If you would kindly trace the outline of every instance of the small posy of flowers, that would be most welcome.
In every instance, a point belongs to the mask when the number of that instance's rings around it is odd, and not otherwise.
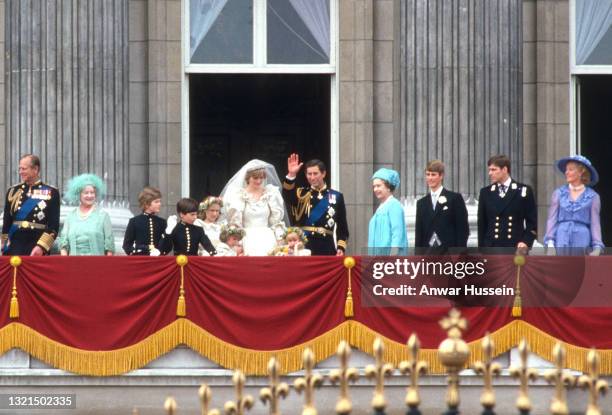
[[[447,202],[447,198],[445,196],[441,195],[438,199],[438,203],[443,204],[445,204]]]

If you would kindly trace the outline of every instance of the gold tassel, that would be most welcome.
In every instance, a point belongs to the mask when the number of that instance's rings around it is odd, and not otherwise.
[[[344,315],[348,318],[354,316],[353,303],[352,295],[351,291],[349,291],[346,298],[345,303]]]
[[[19,318],[19,304],[17,299],[15,295],[16,291],[13,291],[13,297],[11,298],[10,307],[10,319]]]
[[[186,315],[186,307],[185,298],[183,292],[182,290],[179,296],[177,304],[177,311],[176,313],[178,317],[185,317]]]
[[[188,262],[187,256],[183,255],[179,255],[176,259],[176,263],[180,266],[180,272],[181,278],[179,296],[177,304],[177,310],[176,315],[179,317],[186,317],[186,305],[184,285],[184,267]]]
[[[351,283],[351,270],[355,265],[355,259],[349,256],[344,259],[343,263],[344,267],[348,269],[348,285],[346,298],[345,303],[344,314],[346,318],[350,318],[354,316],[354,311],[352,294]]]
[[[520,287],[520,277],[521,267],[525,265],[525,256],[521,255],[516,255],[514,258],[514,263],[517,267],[516,288],[515,290],[516,292],[512,309],[511,314],[512,318],[518,318],[522,316],[522,301]]]
[[[514,303],[512,309],[512,317],[517,318],[522,316],[522,300],[519,293],[518,292],[514,299]]]
[[[19,318],[19,305],[17,297],[17,289],[16,285],[17,273],[17,269],[21,264],[21,258],[17,256],[13,256],[10,260],[10,265],[13,266],[13,280],[12,295],[10,303],[9,318],[14,319]]]

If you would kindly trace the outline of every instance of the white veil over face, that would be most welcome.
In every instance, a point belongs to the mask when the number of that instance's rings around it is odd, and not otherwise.
[[[221,192],[220,196],[225,202],[238,194],[247,187],[246,178],[247,173],[251,171],[264,169],[266,176],[264,182],[264,186],[274,185],[279,191],[282,187],[282,183],[279,178],[273,165],[264,161],[257,159],[252,159],[240,168],[236,174],[229,180]],[[284,216],[283,220],[287,225],[289,220],[286,208],[283,203],[284,211]]]

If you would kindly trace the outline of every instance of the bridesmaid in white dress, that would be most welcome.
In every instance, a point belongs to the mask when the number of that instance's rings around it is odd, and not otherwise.
[[[284,233],[286,214],[283,200],[279,189],[280,181],[273,166],[263,161],[255,159],[250,161],[237,172],[222,191],[221,196],[226,203],[227,223],[240,226],[247,232],[243,242],[244,254],[248,256],[266,256],[275,248]]]
[[[198,217],[194,223],[196,225],[203,227],[207,236],[215,247],[216,248],[220,241],[220,236],[221,228],[225,222],[220,217],[223,204],[221,198],[213,196],[208,196],[199,204]]]

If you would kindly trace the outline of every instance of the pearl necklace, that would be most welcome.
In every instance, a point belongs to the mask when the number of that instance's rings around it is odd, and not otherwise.
[[[584,190],[585,186],[586,185],[582,184],[577,186],[570,184],[569,185],[570,190],[575,191],[580,191]]]

